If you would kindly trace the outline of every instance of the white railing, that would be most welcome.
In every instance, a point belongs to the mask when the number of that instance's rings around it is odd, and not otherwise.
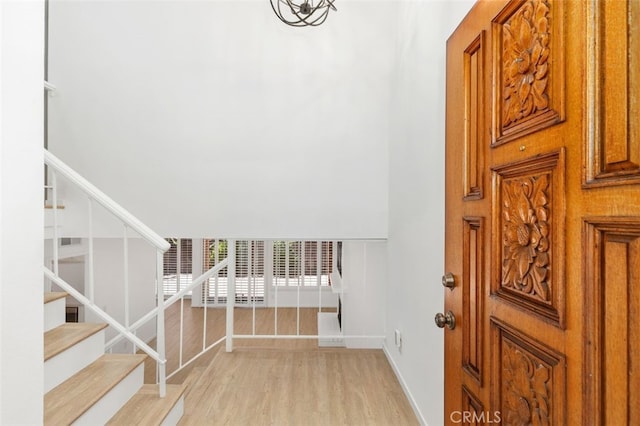
[[[219,274],[225,268],[227,268],[227,274],[229,282],[233,281],[233,272],[235,269],[235,250],[230,249],[228,252],[228,257],[220,262],[197,278],[190,284],[169,298],[165,303],[165,308],[169,308],[173,304],[179,300],[181,304],[180,309],[179,339],[178,362],[178,368],[167,377],[171,377],[190,364],[212,348],[223,342],[227,337],[222,337],[211,344],[207,345],[207,312],[206,297],[203,313],[202,340],[202,346],[201,350],[185,362],[183,358],[184,340],[184,301],[186,296],[196,288],[202,285],[211,278]],[[235,247],[235,242],[231,239],[230,241]]]
[[[265,243],[265,298],[266,302],[265,307],[274,308],[274,316],[273,333],[266,334],[257,332],[255,311],[260,308],[254,302],[251,307],[254,311],[252,316],[250,333],[236,333],[233,322],[233,297],[227,298],[227,351],[233,351],[233,339],[314,339],[325,338],[342,340],[344,336],[340,334],[321,336],[319,331],[315,334],[301,334],[301,312],[302,306],[317,308],[319,314],[324,308],[323,298],[332,299],[332,293],[337,301],[337,289],[330,286],[329,274],[326,270],[325,262],[329,262],[329,269],[333,270],[336,264],[337,242],[319,241],[298,241],[278,240]],[[281,308],[295,308],[295,334],[280,333],[279,327],[280,321],[279,312]],[[315,244],[310,257],[306,252],[307,244]],[[310,306],[310,294],[317,293],[316,302]],[[326,308],[337,308],[337,302],[327,302]],[[247,265],[255,263],[250,250]],[[308,260],[315,265],[315,270],[310,266],[305,265]],[[330,251],[324,249],[326,243],[332,247]],[[234,289],[228,288],[228,294],[234,295]],[[292,250],[295,246],[295,259],[292,258]],[[328,256],[331,252],[331,259],[324,259],[323,255]],[[279,253],[276,254],[276,242],[279,246]],[[301,300],[304,292],[306,303]]]
[[[135,351],[137,346],[157,362],[157,371],[160,394],[163,398],[166,393],[166,374],[165,337],[163,271],[163,253],[169,249],[170,244],[117,203],[55,156],[45,149],[44,160],[50,175],[50,184],[45,188],[50,191],[53,215],[52,270],[45,266],[44,271],[45,277],[68,293],[92,312],[111,326],[114,330],[132,343]],[[93,207],[97,203],[123,224],[124,278],[124,303],[125,311],[123,324],[97,306],[95,300]],[[60,225],[58,215],[58,177],[63,178],[86,195],[88,202],[87,206],[88,224],[88,248],[87,261],[88,277],[86,297],[59,276]],[[135,335],[129,322],[129,266],[128,257],[130,236],[128,231],[133,231],[152,246],[156,253],[155,272],[157,306],[153,311],[152,317],[156,317],[156,350],[152,349],[143,341]]]
[[[337,316],[338,298],[344,298],[344,291],[337,269],[338,242],[334,241],[234,240],[195,239],[191,241],[192,249],[184,260],[176,253],[176,269],[185,271],[186,287],[168,302],[180,299],[180,307],[171,311],[178,319],[174,321],[174,335],[180,334],[180,342],[173,338],[173,344],[179,347],[182,354],[182,339],[185,316],[195,317],[194,310],[200,315],[190,337],[202,335],[201,354],[213,346],[225,341],[227,351],[233,351],[235,340],[276,339],[318,340],[328,345],[332,342],[384,339],[384,335],[377,333],[358,333],[344,334],[339,329]],[[190,276],[199,274],[201,265],[199,258],[210,259],[217,250],[216,245],[211,253],[206,250],[212,241],[225,241],[225,245],[233,259],[226,274],[217,278],[210,272],[192,281]],[[216,315],[216,333],[212,345],[205,345],[205,336],[207,332],[207,315]],[[318,311],[318,326],[323,325],[322,333],[309,328],[309,315],[307,307]],[[258,322],[265,316],[261,309],[270,309],[269,317],[274,321],[269,325]],[[184,307],[184,296],[192,291],[192,307]],[[234,324],[236,310],[243,310],[241,324]],[[180,261],[186,261],[190,269],[181,269]],[[226,307],[226,311],[207,309]],[[363,293],[357,296],[366,299],[367,295]],[[200,284],[207,284],[202,290],[198,288]],[[179,368],[188,364],[180,361]],[[222,333],[217,325],[224,325]],[[176,281],[175,288],[182,288]],[[335,326],[326,327],[335,321]],[[177,247],[181,244],[178,238]]]
[[[217,276],[221,271],[229,266],[234,264],[234,254],[229,251],[229,256],[195,279],[190,284],[168,298],[162,305],[165,311],[179,300],[181,304],[180,310],[178,348],[178,364],[177,368],[165,377],[168,379],[193,362],[209,350],[224,341],[226,337],[223,337],[211,344],[207,345],[206,341],[207,331],[207,310],[205,309],[203,313],[202,338],[202,349],[194,355],[188,360],[184,361],[184,300],[193,289],[201,285],[211,278]],[[157,306],[129,327],[129,332],[134,332],[155,317],[158,311]],[[107,351],[127,336],[122,334],[111,339],[106,345]]]
[[[44,88],[51,96],[57,90],[56,86],[49,82],[45,80],[44,83]]]
[[[321,312],[324,298],[343,296],[343,289],[337,288],[335,280],[329,283],[321,249],[327,243],[332,247],[331,270],[336,269],[337,242],[308,241],[278,241],[278,253],[272,240],[262,242],[264,249],[260,254],[253,251],[253,241],[227,240],[227,259],[216,259],[217,264],[192,281],[189,285],[165,300],[163,277],[164,253],[170,248],[170,244],[97,188],[45,149],[44,158],[50,177],[50,184],[46,188],[49,194],[48,201],[52,206],[53,227],[51,267],[44,267],[44,276],[76,299],[115,330],[117,334],[106,343],[105,350],[112,350],[118,342],[126,338],[133,346],[133,351],[142,350],[157,362],[157,376],[161,397],[166,395],[166,380],[193,362],[213,347],[226,342],[226,351],[232,351],[234,339],[306,339],[385,338],[378,335],[344,335],[340,332],[327,335],[300,333],[300,310],[302,305],[309,307],[308,298],[317,291],[315,307]],[[124,318],[118,321],[95,302],[94,249],[94,207],[98,203],[123,225],[123,256]],[[85,294],[81,293],[59,275],[59,259],[60,231],[58,214],[59,190],[58,178],[63,178],[83,192],[87,199],[87,215],[88,219],[86,264],[87,286]],[[129,240],[135,237],[134,233],[149,244],[155,252],[155,280],[156,306],[133,323],[130,318],[129,279]],[[184,361],[184,301],[199,286],[206,288],[202,302],[202,347],[189,359]],[[207,344],[207,325],[209,290],[212,280],[215,286],[224,285],[225,289],[215,294],[224,294],[226,305],[224,335],[211,343]],[[177,344],[177,368],[168,375],[165,334],[165,311],[180,300],[179,337]],[[248,308],[249,301],[253,312],[250,333],[236,333],[234,326],[234,309],[240,304]],[[274,308],[274,333],[257,333],[256,308]],[[278,307],[296,308],[294,334],[279,333]],[[262,303],[257,303],[256,282],[250,290],[251,278],[260,273],[253,270],[254,256],[263,256],[261,267],[263,283]],[[145,324],[156,318],[156,345],[155,350],[136,334]],[[305,254],[306,243],[316,244],[315,253],[310,257]],[[307,272],[306,259],[317,269],[310,276]],[[297,244],[296,259],[295,263],[291,255],[292,244]],[[236,267],[241,281],[236,285]],[[226,267],[226,276],[219,276]],[[239,262],[236,250],[241,250]],[[307,302],[301,303],[303,293]],[[330,308],[338,307],[331,301]],[[295,265],[291,273],[291,261]]]
[[[335,241],[297,241],[278,240],[264,242],[264,253],[257,253],[247,250],[247,259],[241,259],[240,254],[236,254],[236,265],[247,265],[242,273],[251,276],[251,265],[257,264],[264,265],[263,274],[265,294],[265,303],[259,306],[254,297],[250,306],[237,300],[233,295],[242,292],[231,286],[239,279],[231,280],[227,293],[226,350],[232,351],[235,340],[277,339],[292,340],[317,340],[319,345],[331,346],[353,344],[357,345],[381,342],[385,339],[384,333],[375,331],[358,333],[349,332],[346,328],[340,329],[338,322],[338,300],[344,301],[345,289],[338,268],[339,243]],[[257,327],[258,316],[255,311],[265,308],[273,309],[273,325],[269,327],[273,332],[261,332],[257,329],[267,330],[264,323]],[[306,321],[303,328],[302,310],[308,308],[317,310],[318,329],[314,333]],[[234,327],[234,308],[253,310],[248,328],[245,322]],[[351,299],[358,298],[366,301],[368,297],[366,286],[359,286],[359,291],[351,293]],[[280,309],[285,309],[285,317],[281,322]],[[245,247],[249,248],[258,241],[249,241]],[[251,256],[264,256],[263,262]],[[294,310],[292,318],[286,311]],[[353,324],[351,330],[362,328],[357,325],[354,329]]]
[[[155,351],[128,329],[123,326],[116,320],[101,309],[78,291],[70,284],[55,274],[45,266],[44,269],[44,275],[75,299],[93,311],[97,315],[117,330],[121,334],[122,338],[126,338],[139,347],[152,357],[156,361],[161,363],[165,362],[156,351]],[[157,313],[157,308],[152,312]]]

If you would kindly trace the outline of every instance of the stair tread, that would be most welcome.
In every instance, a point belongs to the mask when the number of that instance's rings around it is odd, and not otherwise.
[[[44,333],[44,360],[46,361],[64,351],[70,347],[107,327],[107,325],[102,323],[66,323]]]
[[[146,355],[132,354],[105,354],[64,382],[47,393],[44,398],[44,423],[52,425],[70,424],[76,420],[98,401],[140,364],[144,362]]]
[[[158,385],[146,384],[109,420],[108,425],[160,425],[173,408],[185,391],[185,385],[166,385],[166,395],[163,399],[159,397],[159,389]]]
[[[44,293],[44,304],[46,304],[62,298],[65,298],[67,296],[67,292],[48,292]]]

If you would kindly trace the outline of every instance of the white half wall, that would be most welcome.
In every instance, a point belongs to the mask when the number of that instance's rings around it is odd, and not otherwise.
[[[294,28],[278,21],[267,0],[231,1],[208,0],[190,1],[107,1],[53,0],[50,9],[50,79],[59,89],[50,102],[49,149],[162,235],[186,237],[213,235],[223,238],[311,238],[316,239],[387,238],[388,163],[387,158],[396,1],[344,1],[320,28]]]
[[[0,1],[0,425],[28,425],[41,424],[43,420],[43,291],[43,274],[42,269],[44,228],[43,223],[43,107],[44,8],[43,1]]]
[[[385,332],[385,288],[388,280],[386,264],[387,245],[385,241],[344,241],[343,246],[343,265],[342,284],[344,288],[342,296],[342,332],[344,336],[383,336]],[[383,339],[368,337],[353,337],[344,339],[347,348],[381,348]]]
[[[389,274],[386,303],[386,350],[401,377],[422,423],[432,425],[444,424],[443,405],[443,330],[436,328],[433,318],[443,307],[443,289],[440,283],[444,261],[444,141],[445,107],[445,56],[446,40],[472,5],[472,1],[402,1],[398,23],[397,68],[394,76],[389,159],[390,163],[388,265]],[[394,343],[394,329],[400,330],[402,337],[402,349],[398,350]]]

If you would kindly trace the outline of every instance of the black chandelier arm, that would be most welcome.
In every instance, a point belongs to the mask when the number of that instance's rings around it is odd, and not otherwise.
[[[311,26],[315,26],[319,25],[325,21],[328,14],[328,9],[322,12],[321,13],[315,20],[309,20],[309,18],[313,17],[317,9],[317,6],[312,12],[304,17],[298,13],[294,14],[307,25]],[[319,22],[317,21],[322,20]]]
[[[301,27],[302,26],[317,26],[323,23],[327,18],[329,9],[337,10],[334,4],[335,0],[322,0],[315,6],[311,10],[307,9],[307,13],[301,13],[303,3],[297,5],[291,0],[270,0],[270,2],[272,9],[278,18],[284,23],[291,26]],[[284,3],[287,7],[284,9],[288,10],[286,18],[280,3]],[[291,18],[295,17],[295,19],[288,19],[290,14]],[[273,4],[277,1],[277,5]]]

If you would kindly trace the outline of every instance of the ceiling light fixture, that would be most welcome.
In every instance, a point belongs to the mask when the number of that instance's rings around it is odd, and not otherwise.
[[[334,4],[335,0],[270,0],[272,9],[281,21],[289,25],[298,27],[303,26],[317,26],[323,23],[326,19],[330,9],[336,11]]]

